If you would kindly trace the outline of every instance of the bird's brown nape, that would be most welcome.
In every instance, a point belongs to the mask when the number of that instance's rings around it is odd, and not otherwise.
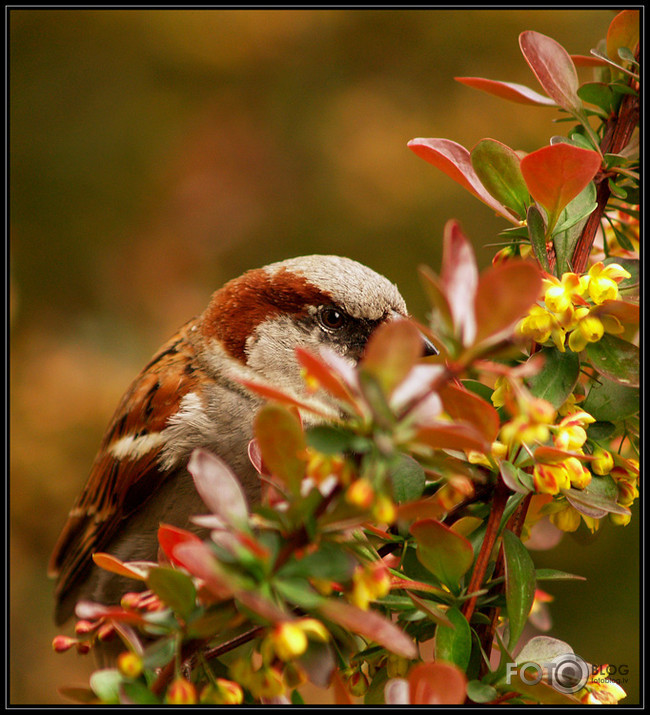
[[[271,318],[284,314],[300,317],[305,314],[307,306],[332,302],[332,296],[313,285],[305,278],[285,269],[280,269],[271,276],[262,269],[255,269],[229,282],[215,293],[201,320],[201,331],[204,338],[217,338],[231,356],[243,363],[246,362],[245,346],[248,337],[253,334],[258,325]]]

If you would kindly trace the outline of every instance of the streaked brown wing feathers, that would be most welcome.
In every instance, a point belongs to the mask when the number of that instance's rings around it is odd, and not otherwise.
[[[156,436],[164,429],[169,419],[178,409],[183,396],[197,388],[199,382],[194,350],[186,338],[195,321],[191,321],[177,335],[161,348],[135,380],[123,397],[105,434],[85,487],[71,511],[52,554],[49,565],[49,574],[59,576],[56,591],[60,597],[73,587],[76,580],[90,563],[91,554],[102,549],[115,533],[121,520],[128,515],[128,506],[125,502],[126,495],[136,487],[138,494],[151,494],[166,476],[159,466],[158,459],[163,446]],[[147,438],[150,448],[140,454],[134,448],[129,455],[130,439]],[[119,458],[113,453],[122,439],[126,456]]]

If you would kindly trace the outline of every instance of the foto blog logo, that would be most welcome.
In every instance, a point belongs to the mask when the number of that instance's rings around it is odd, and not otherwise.
[[[535,685],[543,680],[552,686],[557,691],[567,694],[574,694],[583,688],[589,680],[591,670],[589,665],[580,657],[572,653],[560,655],[542,664],[531,661],[507,664],[506,681],[510,685],[513,674],[517,674],[520,680],[527,685]]]

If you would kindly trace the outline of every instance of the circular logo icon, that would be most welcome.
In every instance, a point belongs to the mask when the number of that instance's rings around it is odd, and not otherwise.
[[[571,694],[575,693],[584,687],[589,678],[589,666],[583,659],[572,653],[567,653],[554,658],[548,663],[549,680],[552,687],[560,692],[567,694]]]

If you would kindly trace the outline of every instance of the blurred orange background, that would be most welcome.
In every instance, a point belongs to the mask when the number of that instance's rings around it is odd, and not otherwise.
[[[502,220],[405,147],[413,137],[446,137],[469,147],[486,136],[531,152],[567,130],[555,110],[507,103],[454,82],[454,76],[476,75],[539,87],[519,51],[517,37],[523,30],[537,30],[561,42],[570,53],[585,54],[604,36],[614,13],[606,10],[80,10],[13,9],[9,11],[10,231],[10,568],[9,659],[11,704],[59,704],[57,686],[86,682],[93,662],[73,653],[53,654],[52,585],[44,575],[50,549],[85,478],[103,431],[124,388],[156,348],[185,320],[202,310],[215,288],[244,270],[295,255],[337,252],[361,261],[398,283],[414,316],[425,320],[427,304],[416,274],[419,263],[439,268],[442,228],[449,218],[458,218],[474,243],[481,266],[490,262]],[[586,661],[629,665],[626,703],[639,702],[639,534],[637,517],[626,529],[605,526],[595,537],[567,536],[553,552],[535,554],[536,563],[586,575],[589,581],[543,585],[553,596],[554,636],[568,641]]]

